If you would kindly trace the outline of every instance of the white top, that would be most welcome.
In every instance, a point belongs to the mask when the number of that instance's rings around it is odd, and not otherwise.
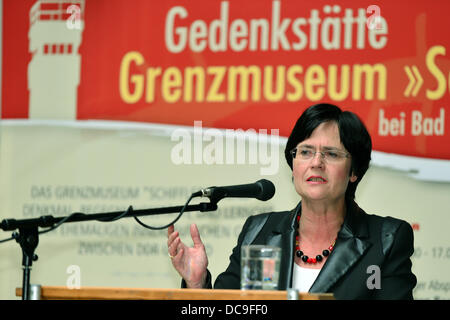
[[[311,287],[316,279],[321,270],[322,269],[313,269],[300,267],[298,264],[294,263],[293,272],[292,288],[297,290],[300,292],[308,292]]]

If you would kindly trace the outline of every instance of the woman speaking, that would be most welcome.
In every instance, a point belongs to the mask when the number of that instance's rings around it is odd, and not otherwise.
[[[410,258],[414,250],[412,229],[408,223],[398,219],[368,214],[361,209],[354,200],[357,186],[368,169],[372,150],[371,137],[361,120],[353,112],[343,111],[332,104],[317,104],[306,109],[296,123],[287,141],[285,155],[288,164],[292,170],[293,185],[300,198],[298,205],[291,211],[265,213],[249,217],[245,223],[230,257],[230,263],[226,270],[218,276],[214,283],[214,288],[225,289],[240,289],[240,258],[242,245],[257,244],[276,245],[282,249],[278,290],[293,288],[301,292],[320,293],[333,293],[336,299],[413,299],[412,291],[417,281],[411,270],[412,264]],[[208,259],[196,225],[192,224],[190,230],[193,243],[192,247],[185,246],[172,225],[168,230],[168,251],[174,267],[183,279],[181,286],[191,288],[213,288],[211,275],[207,268]],[[379,272],[379,281],[373,286],[368,279],[374,270]]]

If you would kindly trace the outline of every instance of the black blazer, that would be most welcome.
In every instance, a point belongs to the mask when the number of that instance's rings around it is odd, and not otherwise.
[[[332,252],[324,264],[318,276],[310,289],[309,293],[333,293],[336,299],[413,299],[412,291],[416,284],[417,280],[411,269],[412,264],[410,258],[414,251],[413,242],[413,232],[411,226],[405,221],[389,217],[382,217],[365,213],[355,202],[351,200],[347,205],[347,213]],[[285,290],[291,288],[293,271],[295,240],[295,218],[301,207],[301,203],[291,211],[266,213],[249,217],[245,222],[236,247],[232,251],[228,268],[218,276],[214,284],[215,289],[240,289],[240,255],[242,245],[255,244],[261,244],[277,246],[282,249],[278,290]],[[380,289],[369,289],[367,282],[374,284],[371,277],[375,271],[368,267],[372,265],[378,266],[381,276]],[[211,288],[211,275],[208,271],[206,288]]]

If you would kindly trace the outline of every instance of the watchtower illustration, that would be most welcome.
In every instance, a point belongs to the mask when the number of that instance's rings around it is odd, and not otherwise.
[[[81,57],[78,50],[82,40],[82,32],[84,28],[84,16],[85,0],[37,0],[30,10],[29,49],[32,55],[28,68],[29,112],[29,119],[43,119],[76,120],[77,110],[77,90],[80,82],[81,64]]]

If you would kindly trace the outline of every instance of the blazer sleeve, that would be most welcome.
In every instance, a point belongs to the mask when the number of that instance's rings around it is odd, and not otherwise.
[[[238,238],[237,245],[235,246],[229,259],[230,261],[229,265],[225,271],[218,276],[214,284],[214,288],[219,289],[240,289],[241,285],[240,283],[241,273],[241,246],[252,244],[266,224],[271,214],[272,213],[264,213],[249,217],[245,222],[241,232]]]
[[[206,279],[205,284],[203,287],[203,289],[212,289],[212,279],[210,271],[207,268],[207,275]],[[181,281],[181,288],[187,288],[187,285],[185,280],[183,278]]]
[[[381,276],[381,290],[375,290],[376,299],[413,299],[412,292],[417,282],[417,280],[411,269],[412,267],[411,257],[414,251],[413,231],[410,225],[402,220],[396,231],[382,233],[382,240],[388,244],[385,248],[385,253],[386,257],[382,266],[380,266]]]
[[[246,221],[238,238],[237,245],[233,248],[232,253],[229,258],[230,262],[226,270],[217,277],[213,287],[216,289],[240,289],[240,271],[241,251],[241,247],[245,237],[251,224],[252,217],[249,217]]]

